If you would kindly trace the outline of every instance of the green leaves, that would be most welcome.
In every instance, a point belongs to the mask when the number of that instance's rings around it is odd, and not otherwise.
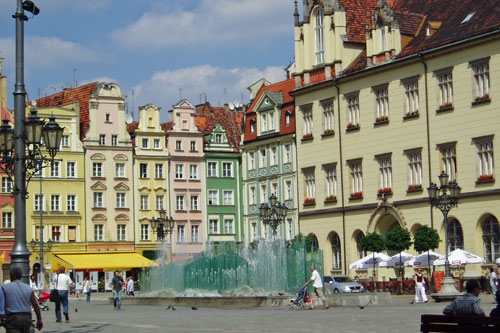
[[[415,233],[414,237],[414,241],[413,248],[418,252],[424,252],[435,249],[439,246],[440,238],[437,230],[424,225]]]
[[[400,227],[401,226],[397,226],[387,233],[386,238],[386,248],[391,251],[401,252],[405,250],[409,249],[412,244],[411,235],[409,231]]]
[[[370,233],[360,239],[360,246],[363,251],[374,252],[379,252],[383,251],[386,247],[384,238],[379,234],[375,233]]]

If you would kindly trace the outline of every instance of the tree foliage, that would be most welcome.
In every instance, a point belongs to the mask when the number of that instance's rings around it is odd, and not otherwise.
[[[400,252],[409,249],[412,244],[410,232],[406,229],[401,228],[400,226],[397,226],[386,234],[386,248],[391,251],[395,251]]]
[[[380,252],[386,249],[384,238],[379,234],[375,233],[370,233],[365,236],[363,236],[360,240],[360,246],[361,250],[371,252]]]
[[[429,226],[424,225],[415,233],[413,247],[418,252],[424,252],[435,249],[439,246],[440,240],[439,234],[437,230],[429,227]]]

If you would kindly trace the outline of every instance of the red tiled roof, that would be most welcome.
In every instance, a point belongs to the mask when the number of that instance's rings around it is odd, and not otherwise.
[[[366,18],[370,17],[371,12],[375,7],[377,3],[377,0],[340,0],[340,5],[344,8],[346,13],[347,29],[347,37],[350,42],[361,43],[366,43],[366,25],[369,20]]]
[[[425,18],[424,14],[420,14],[412,13],[408,12],[394,11],[394,16],[395,20],[399,23],[400,29],[401,34],[406,35],[410,35],[415,36],[420,30]]]
[[[252,113],[257,103],[264,92],[264,91],[281,92],[283,93],[283,104],[292,103],[294,100],[292,96],[289,93],[295,89],[295,79],[291,78],[283,81],[261,87],[255,98],[247,110],[247,113]]]
[[[160,125],[162,129],[162,130],[167,131],[172,130],[174,123],[173,121],[169,122],[168,122],[160,124]]]
[[[89,126],[89,105],[90,95],[94,92],[97,82],[94,82],[89,84],[75,88],[66,89],[61,92],[42,98],[36,100],[37,107],[53,107],[78,101],[80,110],[80,139],[84,139]]]
[[[127,124],[127,131],[130,135],[133,147],[134,145],[135,147],[135,132],[139,125],[139,122],[133,122],[129,124]]]

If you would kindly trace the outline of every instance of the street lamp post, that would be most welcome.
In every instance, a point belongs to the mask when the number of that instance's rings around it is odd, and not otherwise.
[[[153,231],[153,233],[157,233],[157,239],[162,241],[165,239],[166,235],[170,235],[170,245],[169,258],[169,262],[172,262],[172,235],[174,228],[175,221],[173,217],[166,217],[166,211],[162,209],[159,213],[160,216],[157,218],[152,218],[150,221]]]
[[[266,203],[261,204],[259,208],[259,215],[264,225],[269,225],[273,232],[273,238],[275,238],[277,234],[277,229],[280,224],[283,223],[287,215],[288,207],[283,203],[278,202],[277,198],[273,193],[269,198],[269,205]]]

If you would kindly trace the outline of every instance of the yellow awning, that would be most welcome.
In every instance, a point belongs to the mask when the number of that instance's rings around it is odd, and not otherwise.
[[[57,270],[61,265],[69,269],[77,269],[110,271],[117,270],[129,270],[133,268],[138,268],[149,267],[157,264],[147,258],[146,258],[135,252],[129,252],[125,253],[92,253],[70,254],[55,254],[54,261],[53,270]]]

